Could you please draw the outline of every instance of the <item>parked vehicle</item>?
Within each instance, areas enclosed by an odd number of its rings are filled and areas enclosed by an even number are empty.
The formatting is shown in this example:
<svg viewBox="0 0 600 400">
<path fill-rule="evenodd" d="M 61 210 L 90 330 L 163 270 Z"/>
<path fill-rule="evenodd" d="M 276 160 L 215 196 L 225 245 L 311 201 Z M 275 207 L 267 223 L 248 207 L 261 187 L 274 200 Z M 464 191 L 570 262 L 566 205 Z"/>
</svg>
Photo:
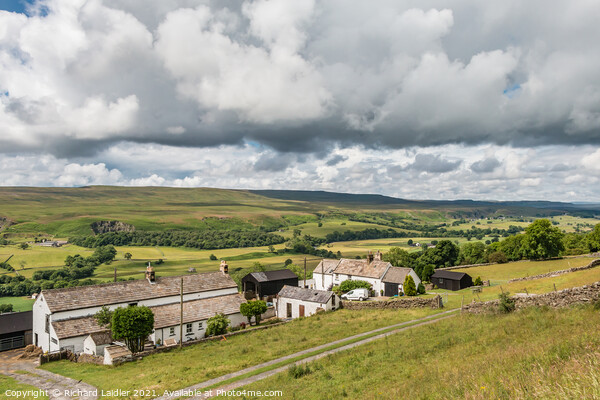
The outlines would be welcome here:
<svg viewBox="0 0 600 400">
<path fill-rule="evenodd" d="M 350 291 L 342 295 L 341 298 L 344 300 L 356 300 L 361 301 L 365 300 L 369 297 L 369 293 L 368 289 L 362 288 L 358 288 Z"/>
</svg>

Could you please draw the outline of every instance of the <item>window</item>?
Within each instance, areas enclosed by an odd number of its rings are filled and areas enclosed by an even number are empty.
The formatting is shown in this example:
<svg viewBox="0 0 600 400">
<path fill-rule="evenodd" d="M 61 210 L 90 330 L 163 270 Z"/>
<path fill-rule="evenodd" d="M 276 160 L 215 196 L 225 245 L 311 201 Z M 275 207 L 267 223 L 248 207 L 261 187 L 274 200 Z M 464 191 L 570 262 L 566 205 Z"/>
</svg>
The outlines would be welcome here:
<svg viewBox="0 0 600 400">
<path fill-rule="evenodd" d="M 351 280 L 352 278 L 351 274 L 350 276 L 349 274 L 347 277 L 348 280 Z"/>
<path fill-rule="evenodd" d="M 443 278 L 439 278 L 439 284 L 443 284 L 444 283 Z"/>
<path fill-rule="evenodd" d="M 59 344 L 58 343 L 57 339 L 53 338 L 51 338 L 51 342 L 55 344 Z"/>
<path fill-rule="evenodd" d="M 192 335 L 193 333 L 193 327 L 191 323 L 187 323 L 189 324 L 186 324 L 186 335 Z"/>
<path fill-rule="evenodd" d="M 133 306 L 137 306 L 139 304 L 136 302 L 132 302 L 134 303 L 129 303 L 128 306 L 133 307 Z"/>
<path fill-rule="evenodd" d="M 169 334 L 169 336 L 175 336 L 175 329 L 174 327 L 170 327 Z"/>
<path fill-rule="evenodd" d="M 198 324 L 198 328 L 199 330 L 203 330 L 204 329 L 203 326 L 203 322 L 199 322 Z"/>
<path fill-rule="evenodd" d="M 50 316 L 48 313 L 45 317 L 45 332 L 48 333 L 49 333 L 50 329 L 49 327 L 50 325 Z"/>
<path fill-rule="evenodd" d="M 334 294 L 332 297 L 332 307 L 334 307 L 335 309 L 336 303 L 336 297 Z"/>
<path fill-rule="evenodd" d="M 337 274 L 334 274 L 335 281 L 336 280 L 340 279 L 339 278 L 339 274 L 335 273 Z"/>
</svg>

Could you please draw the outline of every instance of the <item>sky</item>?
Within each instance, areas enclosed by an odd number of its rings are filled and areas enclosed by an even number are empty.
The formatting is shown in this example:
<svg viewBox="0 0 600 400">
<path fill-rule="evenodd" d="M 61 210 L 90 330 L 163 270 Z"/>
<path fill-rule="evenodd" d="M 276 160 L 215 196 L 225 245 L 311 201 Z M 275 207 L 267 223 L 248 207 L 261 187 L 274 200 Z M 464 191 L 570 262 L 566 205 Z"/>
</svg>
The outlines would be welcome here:
<svg viewBox="0 0 600 400">
<path fill-rule="evenodd" d="M 569 2 L 550 0 L 479 2 L 463 0 L 384 0 L 367 2 L 354 0 L 259 0 L 253 1 L 217 0 L 0 0 L 0 186 L 59 186 L 112 185 L 324 190 L 353 193 L 375 193 L 412 199 L 451 199 L 600 201 L 600 8 L 596 0 Z"/>
</svg>

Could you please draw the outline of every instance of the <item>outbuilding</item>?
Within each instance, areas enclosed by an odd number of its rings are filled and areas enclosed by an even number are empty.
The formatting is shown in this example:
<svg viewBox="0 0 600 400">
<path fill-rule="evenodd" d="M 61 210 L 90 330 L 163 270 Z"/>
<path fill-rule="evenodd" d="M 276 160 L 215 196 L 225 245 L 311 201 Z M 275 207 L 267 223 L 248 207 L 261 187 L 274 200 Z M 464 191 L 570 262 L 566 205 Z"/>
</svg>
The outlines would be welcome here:
<svg viewBox="0 0 600 400">
<path fill-rule="evenodd" d="M 249 273 L 241 279 L 243 293 L 247 299 L 252 298 L 266 299 L 269 300 L 278 294 L 285 285 L 298 287 L 298 278 L 295 273 L 288 269 Z"/>
<path fill-rule="evenodd" d="M 455 291 L 467 288 L 473 286 L 473 282 L 471 276 L 466 273 L 462 272 L 457 272 L 445 270 L 441 270 L 437 269 L 431 277 L 431 282 L 436 286 L 441 289 L 445 289 Z"/>
<path fill-rule="evenodd" d="M 278 318 L 295 318 L 313 315 L 319 311 L 329 311 L 337 309 L 340 304 L 340 299 L 334 292 L 303 288 L 292 286 L 284 286 L 279 293 L 276 299 L 276 312 Z"/>
<path fill-rule="evenodd" d="M 9 350 L 22 347 L 32 343 L 32 337 L 33 311 L 27 311 L 25 312 L 16 312 L 0 314 L 0 351 Z"/>
<path fill-rule="evenodd" d="M 110 331 L 105 331 L 103 332 L 98 332 L 90 334 L 84 341 L 84 348 L 83 352 L 87 354 L 102 356 L 104 355 L 104 349 L 113 343 L 112 338 Z"/>
<path fill-rule="evenodd" d="M 404 293 L 404 283 L 407 276 L 411 276 L 415 284 L 415 288 L 419 288 L 418 287 L 421 281 L 417 274 L 416 274 L 412 268 L 394 267 L 390 267 L 385 274 L 382 279 L 384 287 L 384 296 L 392 296 L 399 295 Z"/>
</svg>

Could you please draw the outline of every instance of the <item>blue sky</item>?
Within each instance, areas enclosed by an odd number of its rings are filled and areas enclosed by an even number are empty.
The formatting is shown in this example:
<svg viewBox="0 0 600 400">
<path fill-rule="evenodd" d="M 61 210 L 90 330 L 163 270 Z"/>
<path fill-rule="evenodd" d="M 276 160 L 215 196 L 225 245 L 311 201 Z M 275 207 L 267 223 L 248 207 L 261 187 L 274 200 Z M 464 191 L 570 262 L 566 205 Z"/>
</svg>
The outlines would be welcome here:
<svg viewBox="0 0 600 400">
<path fill-rule="evenodd" d="M 21 0 L 0 0 L 0 10 L 4 10 L 14 12 L 24 13 L 25 11 L 25 7 L 27 3 L 31 3 L 31 1 Z"/>
</svg>

